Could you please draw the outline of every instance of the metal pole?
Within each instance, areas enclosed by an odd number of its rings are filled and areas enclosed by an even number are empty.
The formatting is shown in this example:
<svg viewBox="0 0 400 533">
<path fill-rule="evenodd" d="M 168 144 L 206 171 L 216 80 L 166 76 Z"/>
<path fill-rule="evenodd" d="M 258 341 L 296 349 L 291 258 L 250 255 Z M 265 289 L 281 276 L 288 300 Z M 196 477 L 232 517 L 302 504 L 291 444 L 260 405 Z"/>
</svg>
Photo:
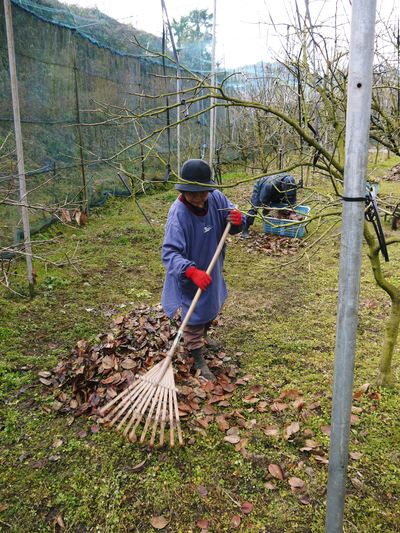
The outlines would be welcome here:
<svg viewBox="0 0 400 533">
<path fill-rule="evenodd" d="M 340 265 L 333 395 L 327 498 L 326 533 L 342 533 L 347 467 L 355 349 L 362 250 L 362 243 L 365 205 L 363 201 L 343 201 L 343 212 Z M 364 198 L 366 188 L 365 177 L 368 159 L 368 145 L 371 101 L 376 5 L 376 0 L 353 0 L 352 11 L 347 109 L 344 182 L 344 198 Z"/>
<path fill-rule="evenodd" d="M 181 128 L 180 119 L 181 115 L 180 111 L 181 93 L 181 77 L 180 68 L 177 67 L 176 89 L 177 93 L 177 129 L 177 174 L 180 175 L 181 163 Z"/>
<path fill-rule="evenodd" d="M 25 254 L 26 258 L 28 283 L 31 297 L 34 291 L 34 286 L 32 262 L 32 253 L 30 235 L 29 210 L 28 212 L 24 159 L 20 113 L 18 86 L 16 67 L 12 15 L 10 0 L 4 0 L 4 11 L 5 15 L 8 53 L 11 87 L 16 145 L 17 163 L 19 182 L 19 199 L 21 210 L 23 225 Z"/>
<path fill-rule="evenodd" d="M 214 0 L 213 15 L 213 29 L 212 52 L 211 77 L 211 85 L 214 86 L 216 81 L 215 70 L 216 41 L 216 0 Z M 216 118 L 215 113 L 215 108 L 213 107 L 210 111 L 210 135 L 209 158 L 209 164 L 212 168 L 214 158 L 215 144 L 215 122 Z M 210 98 L 210 105 L 212 106 L 214 103 L 214 98 Z"/>
</svg>

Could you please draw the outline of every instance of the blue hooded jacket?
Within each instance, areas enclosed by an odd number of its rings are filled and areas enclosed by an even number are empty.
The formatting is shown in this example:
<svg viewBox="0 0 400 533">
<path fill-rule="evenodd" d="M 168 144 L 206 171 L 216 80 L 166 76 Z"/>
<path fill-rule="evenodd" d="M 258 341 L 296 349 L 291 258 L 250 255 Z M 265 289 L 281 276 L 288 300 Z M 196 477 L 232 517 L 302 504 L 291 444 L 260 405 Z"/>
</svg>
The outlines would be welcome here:
<svg viewBox="0 0 400 533">
<path fill-rule="evenodd" d="M 206 270 L 214 254 L 220 239 L 226 226 L 226 220 L 229 210 L 236 208 L 225 195 L 218 190 L 214 190 L 208 194 L 208 210 L 205 215 L 199 216 L 191 211 L 181 200 L 177 199 L 171 206 L 166 223 L 164 240 L 162 248 L 162 258 L 166 271 L 166 275 L 162 295 L 162 305 L 167 315 L 171 318 L 181 306 L 183 319 L 197 291 L 197 286 L 190 280 L 186 278 L 185 273 L 190 266 L 194 266 L 202 270 Z M 224 247 L 211 273 L 212 281 L 210 285 L 203 293 L 189 321 L 189 325 L 197 325 L 206 324 L 217 316 L 227 296 L 227 291 L 222 271 L 225 252 Z M 231 233 L 241 232 L 242 226 L 232 227 Z"/>
</svg>

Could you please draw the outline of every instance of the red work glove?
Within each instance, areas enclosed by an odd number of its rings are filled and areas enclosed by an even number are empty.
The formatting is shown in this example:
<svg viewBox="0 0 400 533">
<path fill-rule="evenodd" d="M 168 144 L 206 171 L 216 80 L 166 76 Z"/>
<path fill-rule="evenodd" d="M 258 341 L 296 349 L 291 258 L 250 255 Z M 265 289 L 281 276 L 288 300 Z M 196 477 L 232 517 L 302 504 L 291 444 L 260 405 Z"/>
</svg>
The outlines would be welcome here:
<svg viewBox="0 0 400 533">
<path fill-rule="evenodd" d="M 233 226 L 240 226 L 242 223 L 242 216 L 239 210 L 235 209 L 231 209 L 229 213 L 227 219 Z"/>
<path fill-rule="evenodd" d="M 192 280 L 195 285 L 203 291 L 209 286 L 212 280 L 211 276 L 204 271 L 196 268 L 195 266 L 191 266 L 186 270 L 185 274 L 187 278 Z"/>
</svg>

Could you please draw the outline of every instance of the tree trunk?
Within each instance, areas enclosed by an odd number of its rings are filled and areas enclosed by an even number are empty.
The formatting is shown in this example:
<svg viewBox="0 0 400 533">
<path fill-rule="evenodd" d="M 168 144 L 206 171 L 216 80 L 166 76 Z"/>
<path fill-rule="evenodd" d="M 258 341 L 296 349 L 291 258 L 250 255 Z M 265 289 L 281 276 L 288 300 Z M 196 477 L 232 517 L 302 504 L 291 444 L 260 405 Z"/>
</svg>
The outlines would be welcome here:
<svg viewBox="0 0 400 533">
<path fill-rule="evenodd" d="M 396 345 L 398 336 L 400 321 L 400 300 L 398 299 L 392 300 L 392 305 L 389 320 L 386 326 L 384 341 L 383 347 L 380 360 L 379 367 L 378 384 L 384 386 L 389 387 L 393 386 L 393 378 L 391 366 L 394 349 Z"/>
<path fill-rule="evenodd" d="M 382 272 L 379 253 L 380 252 L 378 242 L 374 234 L 370 223 L 365 222 L 364 227 L 364 236 L 367 242 L 369 249 L 368 254 L 376 283 L 380 287 L 388 294 L 391 300 L 391 310 L 388 322 L 385 329 L 385 333 L 379 368 L 378 383 L 383 386 L 389 387 L 393 385 L 393 377 L 391 367 L 393 354 L 397 341 L 400 323 L 400 289 L 389 283 Z"/>
</svg>

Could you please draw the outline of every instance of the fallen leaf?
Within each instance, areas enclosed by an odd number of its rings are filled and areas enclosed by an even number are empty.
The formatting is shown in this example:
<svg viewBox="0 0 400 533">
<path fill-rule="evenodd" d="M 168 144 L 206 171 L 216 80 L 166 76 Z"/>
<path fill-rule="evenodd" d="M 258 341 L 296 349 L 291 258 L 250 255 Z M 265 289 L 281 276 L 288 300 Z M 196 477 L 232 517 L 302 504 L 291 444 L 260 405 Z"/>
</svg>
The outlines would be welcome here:
<svg viewBox="0 0 400 533">
<path fill-rule="evenodd" d="M 282 392 L 279 397 L 281 399 L 285 399 L 287 398 L 291 400 L 295 400 L 299 398 L 299 396 L 302 396 L 303 394 L 302 392 L 296 389 L 287 389 L 283 391 Z"/>
<path fill-rule="evenodd" d="M 126 359 L 120 363 L 122 368 L 128 370 L 136 367 L 137 366 L 136 362 L 129 358 Z"/>
<path fill-rule="evenodd" d="M 381 397 L 381 394 L 378 392 L 376 391 L 369 394 L 368 397 L 372 400 L 380 401 Z"/>
<path fill-rule="evenodd" d="M 301 411 L 305 404 L 304 400 L 302 399 L 298 399 L 293 402 L 293 406 L 299 411 Z"/>
<path fill-rule="evenodd" d="M 51 377 L 51 372 L 47 371 L 40 371 L 39 373 L 38 371 L 38 376 L 43 378 L 47 378 Z"/>
<path fill-rule="evenodd" d="M 357 415 L 353 414 L 351 414 L 350 420 L 350 424 L 354 426 L 355 425 L 359 425 L 360 421 L 360 419 Z"/>
<path fill-rule="evenodd" d="M 151 525 L 156 529 L 163 529 L 168 525 L 169 521 L 169 520 L 162 515 L 158 516 L 153 516 L 150 520 Z"/>
<path fill-rule="evenodd" d="M 363 412 L 363 408 L 355 406 L 352 406 L 351 411 L 354 414 L 359 414 Z"/>
<path fill-rule="evenodd" d="M 57 439 L 57 440 L 53 442 L 53 448 L 57 448 L 61 446 L 62 446 L 63 442 L 63 440 L 61 439 Z"/>
<path fill-rule="evenodd" d="M 359 452 L 350 452 L 349 455 L 353 460 L 359 460 L 362 456 L 363 454 Z"/>
<path fill-rule="evenodd" d="M 298 432 L 300 430 L 300 426 L 298 422 L 292 422 L 290 425 L 285 428 L 285 439 L 288 440 L 289 440 L 291 436 Z"/>
<path fill-rule="evenodd" d="M 232 444 L 236 444 L 241 440 L 239 435 L 229 435 L 224 437 L 224 441 L 225 441 Z"/>
<path fill-rule="evenodd" d="M 330 436 L 331 434 L 331 426 L 329 425 L 322 425 L 320 429 L 321 429 L 322 433 L 324 433 L 326 435 Z"/>
<path fill-rule="evenodd" d="M 254 506 L 253 505 L 251 502 L 245 502 L 241 504 L 241 509 L 244 514 L 248 514 L 252 511 Z"/>
<path fill-rule="evenodd" d="M 273 404 L 271 406 L 271 411 L 276 412 L 281 412 L 289 407 L 288 406 L 288 405 L 284 403 L 278 402 L 273 402 Z"/>
<path fill-rule="evenodd" d="M 329 460 L 326 457 L 318 455 L 314 455 L 314 458 L 319 462 L 325 464 L 329 464 Z"/>
<path fill-rule="evenodd" d="M 219 430 L 223 432 L 227 431 L 229 428 L 229 424 L 226 419 L 223 415 L 220 415 L 216 417 L 216 420 Z"/>
<path fill-rule="evenodd" d="M 268 426 L 264 431 L 265 435 L 274 437 L 278 435 L 279 433 L 279 429 L 275 426 Z"/>
<path fill-rule="evenodd" d="M 309 495 L 305 494 L 301 494 L 299 498 L 299 500 L 303 505 L 307 505 L 311 503 L 311 501 Z"/>
<path fill-rule="evenodd" d="M 353 477 L 352 479 L 351 477 L 351 482 L 355 488 L 356 488 L 362 491 L 364 489 L 364 485 L 362 481 L 355 477 Z"/>
<path fill-rule="evenodd" d="M 2 512 L 6 510 L 9 506 L 8 504 L 0 504 L 0 512 Z"/>
<path fill-rule="evenodd" d="M 257 411 L 260 412 L 265 412 L 267 409 L 268 403 L 266 401 L 262 401 L 258 403 L 257 407 Z"/>
<path fill-rule="evenodd" d="M 261 398 L 253 397 L 246 398 L 246 397 L 241 400 L 245 403 L 250 404 L 255 404 L 259 402 Z"/>
<path fill-rule="evenodd" d="M 289 478 L 288 482 L 292 490 L 300 489 L 304 488 L 305 484 L 304 481 L 297 477 L 292 477 L 290 478 Z"/>
<path fill-rule="evenodd" d="M 61 221 L 64 223 L 71 223 L 72 221 L 71 216 L 69 212 L 66 208 L 61 208 Z"/>
<path fill-rule="evenodd" d="M 207 530 L 208 528 L 209 523 L 208 520 L 203 519 L 196 521 L 196 524 L 199 528 L 203 530 Z"/>
<path fill-rule="evenodd" d="M 87 436 L 87 432 L 84 430 L 82 430 L 78 432 L 79 439 L 80 438 L 85 438 Z"/>
<path fill-rule="evenodd" d="M 99 432 L 100 429 L 98 425 L 92 425 L 91 428 L 90 427 L 92 433 L 96 433 Z"/>
<path fill-rule="evenodd" d="M 61 514 L 58 514 L 56 518 L 55 517 L 55 522 L 58 524 L 61 529 L 65 529 L 65 524 L 63 518 Z"/>
<path fill-rule="evenodd" d="M 271 490 L 275 490 L 277 489 L 276 485 L 271 482 L 266 482 L 264 485 L 266 489 Z"/>
<path fill-rule="evenodd" d="M 231 520 L 231 524 L 230 522 L 231 527 L 236 529 L 237 528 L 240 526 L 241 520 L 240 516 L 238 515 L 234 515 Z"/>
<path fill-rule="evenodd" d="M 208 495 L 208 491 L 206 487 L 202 485 L 198 486 L 197 486 L 196 490 L 202 497 L 206 497 Z"/>
<path fill-rule="evenodd" d="M 280 480 L 283 480 L 284 477 L 282 469 L 279 465 L 275 464 L 271 464 L 268 466 L 268 470 L 271 475 L 276 478 Z"/>
</svg>

